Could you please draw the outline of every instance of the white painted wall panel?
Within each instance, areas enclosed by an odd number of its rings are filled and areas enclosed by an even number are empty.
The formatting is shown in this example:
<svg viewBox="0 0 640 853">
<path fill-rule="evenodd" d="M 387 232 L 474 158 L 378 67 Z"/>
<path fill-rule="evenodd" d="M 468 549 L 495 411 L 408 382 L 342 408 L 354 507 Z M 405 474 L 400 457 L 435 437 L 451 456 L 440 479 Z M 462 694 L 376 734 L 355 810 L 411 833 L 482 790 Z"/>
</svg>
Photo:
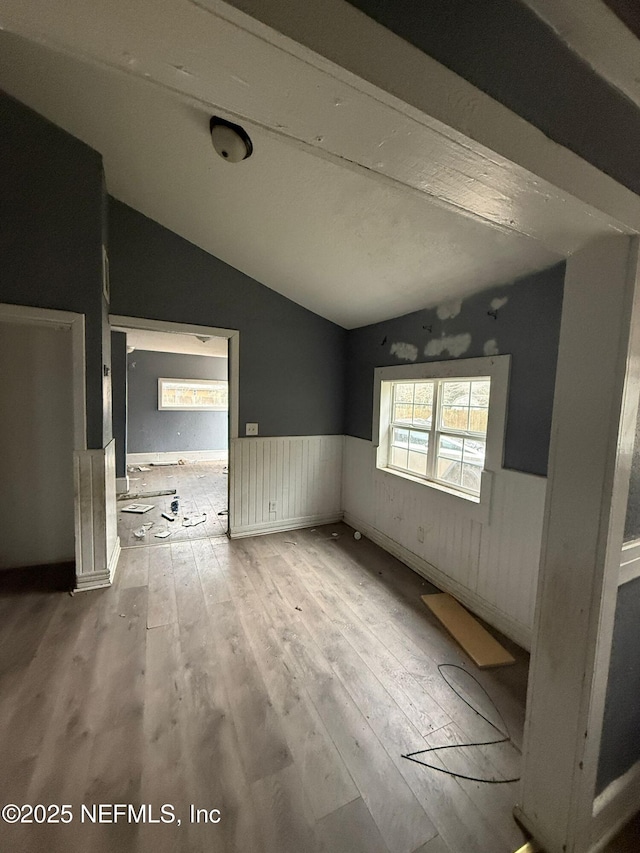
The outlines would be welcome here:
<svg viewBox="0 0 640 853">
<path fill-rule="evenodd" d="M 114 575 L 120 550 L 120 543 L 117 534 L 117 514 L 115 491 L 115 442 L 113 439 L 104 449 L 76 451 L 74 455 L 74 475 L 76 495 L 76 580 L 79 589 L 90 589 L 109 585 Z"/>
<path fill-rule="evenodd" d="M 492 479 L 492 498 L 488 520 L 479 521 L 463 511 L 456 513 L 438 491 L 375 468 L 375 448 L 371 442 L 346 436 L 344 455 L 343 502 L 345 519 L 439 586 L 455 595 L 479 615 L 526 647 L 530 645 L 540 550 L 546 485 L 545 478 L 504 470 L 496 472 Z M 419 541 L 418 527 L 424 530 L 424 542 Z"/>
<path fill-rule="evenodd" d="M 230 460 L 231 493 L 230 508 L 230 529 L 232 538 L 332 521 L 342 517 L 342 473 L 344 436 L 311 436 L 238 438 L 231 441 Z M 269 504 L 276 501 L 276 512 L 269 512 Z"/>
</svg>

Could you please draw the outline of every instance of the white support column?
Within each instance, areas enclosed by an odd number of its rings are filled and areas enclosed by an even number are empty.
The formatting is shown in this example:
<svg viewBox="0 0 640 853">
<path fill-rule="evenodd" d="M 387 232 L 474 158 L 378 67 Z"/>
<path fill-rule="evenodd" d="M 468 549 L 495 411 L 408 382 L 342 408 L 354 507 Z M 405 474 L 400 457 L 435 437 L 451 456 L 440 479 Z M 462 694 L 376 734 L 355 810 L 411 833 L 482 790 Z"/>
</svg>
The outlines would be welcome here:
<svg viewBox="0 0 640 853">
<path fill-rule="evenodd" d="M 615 605 L 638 396 L 639 310 L 636 288 L 638 261 L 638 238 L 612 237 L 599 240 L 569 259 L 567 266 L 554 404 L 549 473 L 525 732 L 522 785 L 516 814 L 549 853 L 584 853 L 591 849 L 593 804 Z"/>
</svg>

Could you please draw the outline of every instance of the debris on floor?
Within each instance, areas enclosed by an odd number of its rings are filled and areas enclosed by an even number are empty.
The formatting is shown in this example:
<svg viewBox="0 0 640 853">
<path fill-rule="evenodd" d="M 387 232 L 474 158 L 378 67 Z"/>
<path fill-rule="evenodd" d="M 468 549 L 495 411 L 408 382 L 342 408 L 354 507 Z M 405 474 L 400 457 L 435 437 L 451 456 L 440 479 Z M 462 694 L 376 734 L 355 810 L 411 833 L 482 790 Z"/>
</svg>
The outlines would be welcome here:
<svg viewBox="0 0 640 853">
<path fill-rule="evenodd" d="M 298 606 L 295 606 L 295 609 L 300 612 L 302 612 L 302 608 Z"/>
<path fill-rule="evenodd" d="M 217 513 L 219 517 L 220 516 L 224 516 L 228 515 L 228 508 Z"/>
<path fill-rule="evenodd" d="M 284 540 L 284 544 L 287 544 L 297 546 L 297 542 L 289 540 Z"/>
<path fill-rule="evenodd" d="M 175 516 L 165 512 L 162 512 L 161 515 L 164 518 L 168 521 L 172 522 L 175 521 Z"/>
<path fill-rule="evenodd" d="M 339 538 L 340 534 L 336 532 L 333 532 L 331 535 L 331 537 L 335 539 Z"/>
<path fill-rule="evenodd" d="M 167 530 L 163 530 L 159 532 L 154 534 L 155 538 L 159 538 L 162 539 L 166 538 L 171 535 L 171 531 Z"/>
<path fill-rule="evenodd" d="M 135 503 L 123 508 L 119 511 L 124 512 L 142 514 L 147 512 L 154 508 L 154 505 L 142 504 L 137 504 Z"/>
<path fill-rule="evenodd" d="M 476 664 L 480 668 L 503 666 L 515 663 L 515 659 L 457 600 L 447 593 L 438 593 L 420 596 L 424 603 L 453 637 L 462 647 Z"/>
<path fill-rule="evenodd" d="M 199 479 L 202 479 L 206 477 L 206 475 L 204 474 L 200 474 L 202 475 L 197 475 L 198 480 Z"/>
<path fill-rule="evenodd" d="M 354 539 L 359 541 L 362 537 L 361 533 L 359 531 L 355 531 L 353 535 Z"/>
<path fill-rule="evenodd" d="M 118 501 L 128 500 L 145 498 L 176 494 L 177 489 L 168 489 L 164 490 L 149 491 L 134 493 L 130 492 L 122 494 L 117 497 Z"/>
<path fill-rule="evenodd" d="M 184 517 L 182 525 L 184 527 L 193 527 L 206 522 L 207 518 L 206 513 L 201 514 L 203 515 L 190 517 Z"/>
</svg>

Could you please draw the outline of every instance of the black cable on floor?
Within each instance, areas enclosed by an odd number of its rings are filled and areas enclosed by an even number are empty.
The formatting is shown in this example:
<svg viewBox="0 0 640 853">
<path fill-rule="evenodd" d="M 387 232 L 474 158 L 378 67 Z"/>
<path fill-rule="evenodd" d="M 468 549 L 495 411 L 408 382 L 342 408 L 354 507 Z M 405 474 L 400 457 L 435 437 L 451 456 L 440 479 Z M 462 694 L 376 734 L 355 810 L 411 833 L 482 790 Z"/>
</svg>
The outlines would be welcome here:
<svg viewBox="0 0 640 853">
<path fill-rule="evenodd" d="M 453 750 L 477 746 L 489 746 L 512 742 L 506 723 L 500 711 L 484 687 L 477 678 L 462 667 L 455 664 L 438 664 L 438 672 L 448 686 L 464 703 L 502 736 L 500 739 L 490 741 L 447 745 L 429 748 L 402 755 L 401 757 L 428 768 L 455 778 L 487 784 L 507 784 L 519 781 L 520 777 L 509 779 L 488 779 L 457 773 L 421 760 L 415 757 L 444 750 Z M 503 727 L 507 731 L 503 731 L 490 720 L 476 707 L 464 698 L 451 682 L 444 672 L 445 668 L 458 669 L 471 678 L 480 688 L 485 695 L 496 712 Z"/>
</svg>

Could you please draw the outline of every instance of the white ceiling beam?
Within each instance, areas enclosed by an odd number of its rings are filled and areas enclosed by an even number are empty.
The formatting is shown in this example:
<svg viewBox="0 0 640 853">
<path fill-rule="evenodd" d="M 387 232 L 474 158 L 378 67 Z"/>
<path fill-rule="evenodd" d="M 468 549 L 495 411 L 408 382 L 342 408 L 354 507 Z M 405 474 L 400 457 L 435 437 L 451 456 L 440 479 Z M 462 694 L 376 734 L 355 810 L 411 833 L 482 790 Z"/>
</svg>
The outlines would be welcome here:
<svg viewBox="0 0 640 853">
<path fill-rule="evenodd" d="M 329 158 L 423 192 L 448 207 L 497 227 L 534 238 L 561 255 L 569 255 L 599 234 L 640 231 L 640 199 L 544 135 L 505 108 L 341 0 L 325 0 L 321 16 L 310 18 L 307 6 L 295 0 L 244 0 L 242 7 L 263 20 L 258 20 L 219 0 L 183 3 L 174 0 L 141 0 L 132 6 L 116 0 L 30 0 L 6 0 L 0 23 L 3 28 L 85 60 L 143 78 L 200 105 L 255 124 Z M 244 74 L 238 71 L 238 57 L 252 56 Z"/>
</svg>

